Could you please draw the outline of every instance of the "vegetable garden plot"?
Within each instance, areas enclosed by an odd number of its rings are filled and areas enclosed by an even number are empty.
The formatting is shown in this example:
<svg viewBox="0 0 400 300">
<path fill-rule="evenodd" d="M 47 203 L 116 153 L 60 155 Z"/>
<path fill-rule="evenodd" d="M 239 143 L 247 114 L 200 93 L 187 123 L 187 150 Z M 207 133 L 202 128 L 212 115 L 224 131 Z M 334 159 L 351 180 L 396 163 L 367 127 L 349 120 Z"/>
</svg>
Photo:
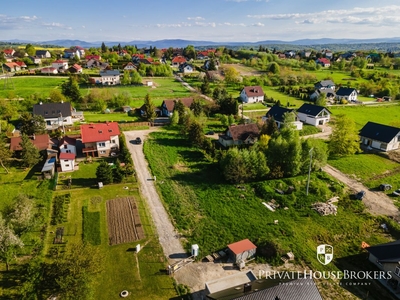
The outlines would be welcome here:
<svg viewBox="0 0 400 300">
<path fill-rule="evenodd" d="M 106 202 L 107 214 L 107 218 L 109 238 L 109 244 L 114 245 L 136 241 L 144 238 L 144 231 L 140 219 L 138 208 L 136 203 L 133 197 L 121 197 Z"/>
</svg>

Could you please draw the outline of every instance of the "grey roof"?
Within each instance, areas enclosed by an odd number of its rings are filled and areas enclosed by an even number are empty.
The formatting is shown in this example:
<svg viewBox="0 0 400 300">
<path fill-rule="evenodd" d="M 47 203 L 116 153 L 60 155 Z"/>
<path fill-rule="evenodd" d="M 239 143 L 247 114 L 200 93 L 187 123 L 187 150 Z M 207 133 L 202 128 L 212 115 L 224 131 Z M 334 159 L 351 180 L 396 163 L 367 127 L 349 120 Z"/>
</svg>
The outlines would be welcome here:
<svg viewBox="0 0 400 300">
<path fill-rule="evenodd" d="M 335 83 L 331 80 L 323 80 L 318 82 L 314 85 L 318 88 L 324 87 L 328 87 L 335 86 Z"/>
<path fill-rule="evenodd" d="M 400 261 L 400 240 L 396 241 L 377 245 L 366 248 L 366 249 L 369 253 L 373 255 L 381 262 L 396 262 Z"/>
<path fill-rule="evenodd" d="M 309 278 L 289 279 L 261 279 L 248 283 L 252 286 L 250 291 L 244 291 L 244 285 L 234 286 L 228 289 L 207 295 L 207 299 L 220 300 L 229 300 L 233 299 L 244 300 L 273 300 L 277 299 L 288 300 L 323 300 L 313 279 L 308 277 Z"/>
<path fill-rule="evenodd" d="M 376 123 L 372 122 L 368 122 L 361 130 L 359 134 L 359 135 L 363 137 L 372 139 L 383 142 L 388 143 L 397 135 L 399 134 L 400 130 L 400 128 L 390 126 Z"/>
<path fill-rule="evenodd" d="M 52 118 L 57 118 L 61 116 L 62 114 L 62 117 L 67 117 L 72 115 L 71 110 L 71 105 L 68 101 L 63 103 L 51 103 L 35 104 L 33 107 L 33 114 L 35 115 L 39 115 L 43 116 L 45 119 Z"/>
<path fill-rule="evenodd" d="M 331 113 L 329 110 L 324 107 L 311 104 L 303 104 L 298 110 L 297 108 L 297 113 L 302 113 L 313 116 L 317 116 L 321 111 L 325 109 L 326 110 L 330 113 Z"/>
<path fill-rule="evenodd" d="M 353 88 L 347 88 L 341 87 L 336 91 L 336 95 L 343 96 L 349 96 L 353 91 L 357 91 Z"/>
<path fill-rule="evenodd" d="M 100 71 L 100 76 L 116 76 L 120 75 L 120 71 L 118 70 L 102 70 L 104 71 Z"/>
<path fill-rule="evenodd" d="M 293 109 L 290 109 L 275 105 L 267 112 L 266 117 L 273 117 L 275 121 L 282 122 L 284 121 L 284 114 L 287 113 L 293 112 Z"/>
</svg>

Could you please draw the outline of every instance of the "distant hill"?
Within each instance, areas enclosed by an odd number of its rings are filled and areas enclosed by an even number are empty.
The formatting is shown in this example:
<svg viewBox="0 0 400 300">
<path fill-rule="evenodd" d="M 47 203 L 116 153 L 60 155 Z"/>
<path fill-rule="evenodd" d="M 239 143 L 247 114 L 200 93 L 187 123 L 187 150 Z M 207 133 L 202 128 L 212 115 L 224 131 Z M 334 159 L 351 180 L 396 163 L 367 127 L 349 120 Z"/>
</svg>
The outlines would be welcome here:
<svg viewBox="0 0 400 300">
<path fill-rule="evenodd" d="M 292 41 L 268 40 L 253 42 L 223 42 L 199 41 L 176 39 L 168 39 L 153 41 L 134 40 L 129 42 L 113 41 L 104 41 L 105 45 L 109 47 L 120 44 L 121 46 L 130 45 L 135 45 L 139 48 L 149 47 L 166 48 L 170 47 L 179 48 L 183 48 L 189 45 L 197 47 L 208 47 L 225 46 L 234 48 L 241 47 L 255 47 L 260 45 L 267 46 L 278 49 L 289 49 L 312 48 L 317 49 L 329 47 L 332 51 L 376 49 L 384 51 L 388 49 L 398 51 L 400 50 L 400 36 L 393 38 L 358 39 L 332 39 L 328 38 L 314 39 L 301 39 Z M 89 42 L 78 40 L 53 40 L 36 42 L 32 41 L 14 39 L 0 42 L 0 43 L 29 43 L 39 45 L 55 45 L 68 48 L 72 46 L 81 46 L 85 48 L 96 47 L 100 47 L 103 41 Z"/>
</svg>

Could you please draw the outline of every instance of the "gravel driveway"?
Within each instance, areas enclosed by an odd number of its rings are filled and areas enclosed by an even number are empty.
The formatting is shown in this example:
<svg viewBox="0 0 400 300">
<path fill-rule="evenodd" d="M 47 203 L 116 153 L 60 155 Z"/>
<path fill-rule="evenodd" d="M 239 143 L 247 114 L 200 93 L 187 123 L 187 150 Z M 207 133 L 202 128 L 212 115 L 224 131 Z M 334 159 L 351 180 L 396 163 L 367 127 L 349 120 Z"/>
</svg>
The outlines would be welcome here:
<svg viewBox="0 0 400 300">
<path fill-rule="evenodd" d="M 139 145 L 132 142 L 138 137 L 139 137 L 144 141 L 149 133 L 158 129 L 153 127 L 153 128 L 146 130 L 132 131 L 124 132 L 128 148 L 131 153 L 136 172 L 141 194 L 146 201 L 158 234 L 160 243 L 163 249 L 164 254 L 172 264 L 177 259 L 187 257 L 186 251 L 183 248 L 179 239 L 179 235 L 174 228 L 156 190 L 154 182 L 154 178 L 150 173 L 143 151 L 143 143 Z"/>
<path fill-rule="evenodd" d="M 369 212 L 375 215 L 383 215 L 397 217 L 399 216 L 399 209 L 394 205 L 392 200 L 387 195 L 382 192 L 371 191 L 361 183 L 354 179 L 350 178 L 346 175 L 333 167 L 327 164 L 322 170 L 330 175 L 348 186 L 356 192 L 363 190 L 367 193 L 364 198 L 363 201 L 366 207 Z"/>
</svg>

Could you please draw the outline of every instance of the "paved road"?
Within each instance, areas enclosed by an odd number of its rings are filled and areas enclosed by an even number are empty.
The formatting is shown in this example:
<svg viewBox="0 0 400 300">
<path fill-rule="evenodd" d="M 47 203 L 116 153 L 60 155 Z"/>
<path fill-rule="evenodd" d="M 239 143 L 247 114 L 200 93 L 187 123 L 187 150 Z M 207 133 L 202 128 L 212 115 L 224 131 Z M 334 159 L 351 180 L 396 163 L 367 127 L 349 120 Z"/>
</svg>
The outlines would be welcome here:
<svg viewBox="0 0 400 300">
<path fill-rule="evenodd" d="M 136 171 L 141 193 L 146 201 L 148 206 L 159 237 L 159 240 L 165 255 L 169 260 L 171 264 L 176 260 L 187 256 L 185 251 L 182 246 L 179 237 L 172 224 L 160 198 L 156 190 L 154 182 L 154 178 L 150 173 L 143 151 L 143 144 L 139 145 L 129 142 L 139 137 L 144 141 L 149 133 L 158 129 L 154 127 L 148 130 L 132 131 L 124 132 L 126 139 L 128 148 L 131 153 L 133 161 Z"/>
</svg>

